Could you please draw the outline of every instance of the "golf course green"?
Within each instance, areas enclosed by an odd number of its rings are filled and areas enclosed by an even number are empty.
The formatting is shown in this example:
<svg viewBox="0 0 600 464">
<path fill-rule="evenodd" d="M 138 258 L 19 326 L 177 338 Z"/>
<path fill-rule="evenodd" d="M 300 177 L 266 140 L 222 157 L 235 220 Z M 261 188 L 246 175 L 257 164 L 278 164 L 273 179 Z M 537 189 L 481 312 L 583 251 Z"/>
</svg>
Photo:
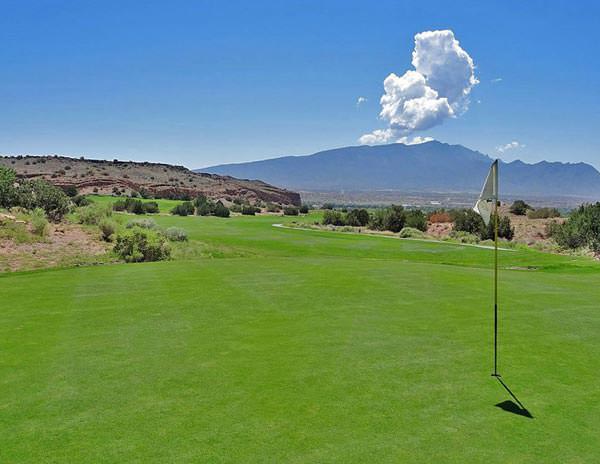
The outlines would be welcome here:
<svg viewBox="0 0 600 464">
<path fill-rule="evenodd" d="M 201 463 L 587 463 L 600 461 L 600 265 L 588 258 L 546 254 L 524 249 L 500 251 L 499 303 L 500 317 L 499 369 L 504 381 L 533 418 L 495 406 L 514 398 L 492 376 L 493 250 L 448 243 L 403 240 L 357 234 L 272 227 L 299 218 L 268 216 L 222 218 L 158 215 L 157 224 L 185 228 L 191 241 L 168 262 L 117 264 L 5 274 L 0 276 L 0 462 L 5 463 Z"/>
</svg>

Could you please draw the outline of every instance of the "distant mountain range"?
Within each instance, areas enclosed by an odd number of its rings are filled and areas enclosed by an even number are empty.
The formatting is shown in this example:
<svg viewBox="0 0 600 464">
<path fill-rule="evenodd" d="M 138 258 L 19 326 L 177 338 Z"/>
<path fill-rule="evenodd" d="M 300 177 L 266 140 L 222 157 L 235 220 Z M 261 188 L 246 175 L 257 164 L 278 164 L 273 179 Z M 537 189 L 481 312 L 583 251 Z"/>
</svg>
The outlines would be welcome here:
<svg viewBox="0 0 600 464">
<path fill-rule="evenodd" d="M 247 179 L 260 179 L 265 182 L 294 190 L 313 191 L 357 191 L 394 190 L 408 192 L 478 192 L 493 159 L 483 154 L 460 145 L 451 145 L 435 141 L 414 145 L 394 144 L 375 146 L 358 146 L 338 148 L 304 156 L 289 156 L 253 162 L 219 165 L 196 170 L 201 172 L 232 176 Z M 593 166 L 583 163 L 540 162 L 531 165 L 520 161 L 514 161 L 509 163 L 500 162 L 500 194 L 514 195 L 557 196 L 574 196 L 593 199 L 600 198 L 600 174 Z"/>
</svg>

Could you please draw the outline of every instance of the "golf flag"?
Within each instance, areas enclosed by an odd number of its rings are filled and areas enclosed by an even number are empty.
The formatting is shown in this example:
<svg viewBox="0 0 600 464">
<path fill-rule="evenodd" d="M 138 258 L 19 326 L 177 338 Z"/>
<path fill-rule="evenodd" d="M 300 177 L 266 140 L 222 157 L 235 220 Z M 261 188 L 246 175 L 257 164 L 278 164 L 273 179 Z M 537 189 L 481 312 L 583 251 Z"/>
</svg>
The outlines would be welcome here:
<svg viewBox="0 0 600 464">
<path fill-rule="evenodd" d="M 493 350 L 494 366 L 493 377 L 501 377 L 498 373 L 498 275 L 498 160 L 494 160 L 484 184 L 478 200 L 472 209 L 481 216 L 486 226 L 489 224 L 493 212 L 494 216 L 494 346 Z"/>
<path fill-rule="evenodd" d="M 481 216 L 486 226 L 489 224 L 492 213 L 494 210 L 498 197 L 498 159 L 492 165 L 486 179 L 478 200 L 473 208 L 473 210 Z"/>
</svg>

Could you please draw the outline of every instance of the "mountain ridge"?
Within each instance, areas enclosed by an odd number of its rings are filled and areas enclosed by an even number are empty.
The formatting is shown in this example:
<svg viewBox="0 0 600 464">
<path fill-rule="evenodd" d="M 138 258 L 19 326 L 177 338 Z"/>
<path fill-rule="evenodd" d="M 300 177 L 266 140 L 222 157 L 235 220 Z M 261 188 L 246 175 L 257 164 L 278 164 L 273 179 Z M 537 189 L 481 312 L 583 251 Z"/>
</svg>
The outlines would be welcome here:
<svg viewBox="0 0 600 464">
<path fill-rule="evenodd" d="M 194 171 L 230 175 L 240 178 L 259 178 L 264 181 L 290 189 L 310 191 L 343 190 L 376 190 L 389 189 L 401 191 L 478 192 L 493 159 L 487 155 L 460 145 L 452 145 L 437 141 L 431 141 L 416 145 L 393 144 L 372 146 L 364 145 L 336 148 L 307 155 L 287 156 L 244 163 L 226 164 L 208 167 Z M 570 163 L 543 161 L 531 164 L 518 160 L 507 162 L 500 160 L 501 193 L 546 196 L 579 196 L 587 198 L 600 198 L 600 173 L 592 166 L 582 162 Z"/>
</svg>

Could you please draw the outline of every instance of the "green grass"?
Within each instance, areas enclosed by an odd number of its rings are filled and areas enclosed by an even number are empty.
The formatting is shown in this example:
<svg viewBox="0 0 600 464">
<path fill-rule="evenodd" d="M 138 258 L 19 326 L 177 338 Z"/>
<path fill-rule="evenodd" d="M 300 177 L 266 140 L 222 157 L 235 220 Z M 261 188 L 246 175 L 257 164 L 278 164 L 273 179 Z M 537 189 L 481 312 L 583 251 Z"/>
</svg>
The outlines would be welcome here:
<svg viewBox="0 0 600 464">
<path fill-rule="evenodd" d="M 3 306 L 0 315 L 0 462 L 295 462 L 585 463 L 597 461 L 600 420 L 599 265 L 585 258 L 550 255 L 522 249 L 500 252 L 501 371 L 510 387 L 535 417 L 532 421 L 493 406 L 510 397 L 491 377 L 492 251 L 473 247 L 330 232 L 273 228 L 271 223 L 295 220 L 281 217 L 180 217 L 154 216 L 159 225 L 183 227 L 189 232 L 191 250 L 222 250 L 218 253 L 189 252 L 189 259 L 143 264 L 124 264 L 10 274 L 0 277 Z M 534 265 L 535 271 L 508 269 Z"/>
</svg>

